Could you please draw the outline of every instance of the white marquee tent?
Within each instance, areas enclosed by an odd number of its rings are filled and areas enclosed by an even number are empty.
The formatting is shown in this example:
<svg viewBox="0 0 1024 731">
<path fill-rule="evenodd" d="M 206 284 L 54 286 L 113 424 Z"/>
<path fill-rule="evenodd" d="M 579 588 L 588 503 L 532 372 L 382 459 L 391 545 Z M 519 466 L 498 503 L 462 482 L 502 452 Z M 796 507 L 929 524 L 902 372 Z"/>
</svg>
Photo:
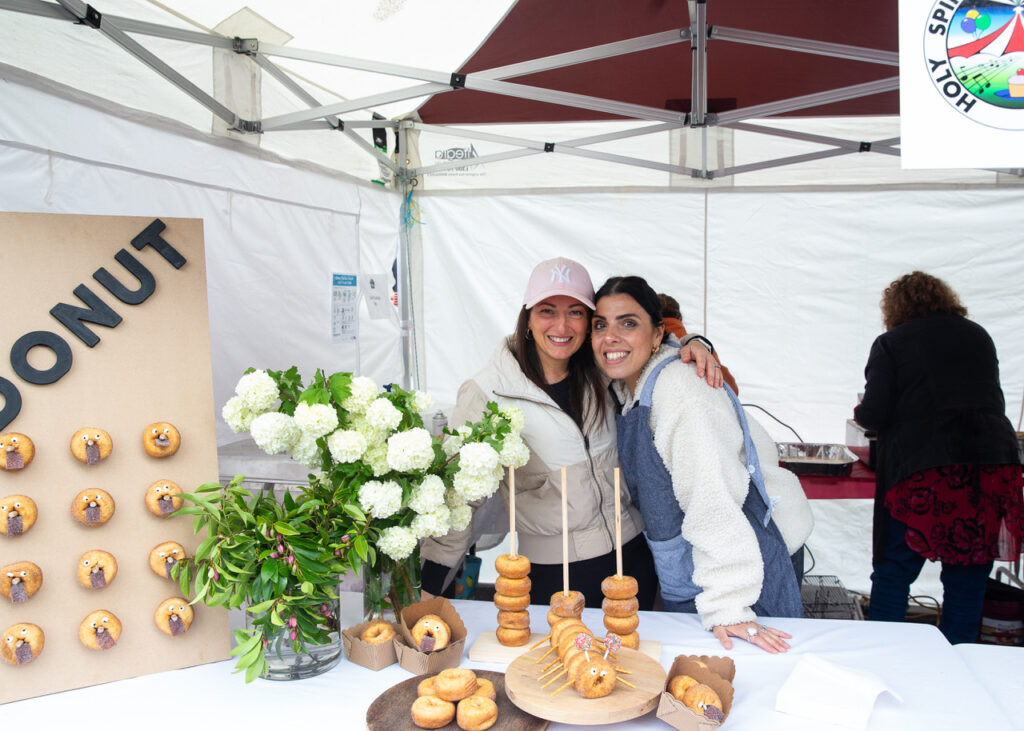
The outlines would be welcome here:
<svg viewBox="0 0 1024 731">
<path fill-rule="evenodd" d="M 437 0 L 250 2 L 246 8 L 220 0 L 111 0 L 93 8 L 75 0 L 0 0 L 0 206 L 3 210 L 203 218 L 206 238 L 215 398 L 222 404 L 246 366 L 354 369 L 385 383 L 409 378 L 445 405 L 512 326 L 528 272 L 538 260 L 561 254 L 585 262 L 597 284 L 611 274 L 639 273 L 680 301 L 688 329 L 708 334 L 739 381 L 742 401 L 759 405 L 793 428 L 805 442 L 843 442 L 871 341 L 881 330 L 878 299 L 889 280 L 916 267 L 948 279 L 998 346 L 1008 415 L 1017 425 L 1024 395 L 1024 327 L 1020 308 L 1024 266 L 1024 193 L 1017 170 L 902 170 L 899 165 L 899 119 L 894 115 L 777 117 L 794 105 L 758 107 L 756 119 L 734 112 L 729 124 L 699 124 L 695 112 L 714 122 L 706 100 L 715 93 L 694 72 L 692 116 L 591 97 L 571 100 L 565 91 L 519 93 L 601 111 L 594 120 L 425 125 L 415 117 L 429 93 L 452 91 L 452 78 L 497 24 L 526 2 Z M 380 320 L 361 309 L 358 343 L 340 343 L 330 337 L 331 273 L 388 273 L 397 255 L 401 309 Z M 550 60 L 465 75 L 465 88 L 508 94 L 507 78 L 569 62 Z M 681 2 L 692 24 L 673 30 L 671 42 L 697 48 L 717 41 L 695 31 L 717 3 Z M 895 49 L 859 49 L 832 40 L 815 42 L 813 53 L 871 54 L 894 66 Z M 627 47 L 608 43 L 575 58 L 605 58 L 670 42 L 646 37 Z M 766 35 L 727 27 L 720 40 L 769 45 Z M 855 93 L 893 92 L 893 67 L 873 87 Z M 765 418 L 765 425 L 780 442 L 797 440 L 791 431 Z M 372 148 L 374 127 L 387 129 L 388 155 Z M 821 102 L 852 98 L 829 90 Z M 221 422 L 218 441 L 234 438 Z M 792 50 L 798 38 L 775 39 Z"/>
</svg>

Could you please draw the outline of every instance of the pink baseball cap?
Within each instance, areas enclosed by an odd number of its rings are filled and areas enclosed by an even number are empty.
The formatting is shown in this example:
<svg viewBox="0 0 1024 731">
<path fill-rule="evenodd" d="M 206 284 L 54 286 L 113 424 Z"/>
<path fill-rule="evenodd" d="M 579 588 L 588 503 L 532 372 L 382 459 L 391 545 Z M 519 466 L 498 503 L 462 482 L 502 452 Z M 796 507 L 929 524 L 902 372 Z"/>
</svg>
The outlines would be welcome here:
<svg viewBox="0 0 1024 731">
<path fill-rule="evenodd" d="M 593 302 L 594 290 L 591 279 L 586 269 L 576 261 L 562 257 L 543 261 L 533 269 L 527 286 L 523 304 L 528 310 L 539 302 L 549 297 L 560 295 L 568 296 L 578 300 L 592 310 L 596 308 Z"/>
</svg>

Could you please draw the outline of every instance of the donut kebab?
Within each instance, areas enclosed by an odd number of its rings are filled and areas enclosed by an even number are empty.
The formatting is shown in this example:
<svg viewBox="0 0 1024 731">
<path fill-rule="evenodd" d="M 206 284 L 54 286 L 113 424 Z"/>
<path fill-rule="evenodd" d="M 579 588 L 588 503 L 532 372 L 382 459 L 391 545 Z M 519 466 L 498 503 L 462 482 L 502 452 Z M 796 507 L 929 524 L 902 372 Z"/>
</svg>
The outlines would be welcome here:
<svg viewBox="0 0 1024 731">
<path fill-rule="evenodd" d="M 496 559 L 495 564 L 498 576 L 495 582 L 494 602 L 498 610 L 496 636 L 500 644 L 507 646 L 521 646 L 527 644 L 530 638 L 530 620 L 527 608 L 530 603 L 531 582 L 529 578 L 531 563 L 527 557 L 517 554 L 503 554 Z"/>
<path fill-rule="evenodd" d="M 602 604 L 605 628 L 621 637 L 623 646 L 633 649 L 639 649 L 639 636 L 636 630 L 639 624 L 637 592 L 638 594 L 638 585 L 635 578 L 627 575 L 612 575 L 602 581 L 601 588 L 604 598 Z"/>
<path fill-rule="evenodd" d="M 604 697 L 612 692 L 617 681 L 634 688 L 633 684 L 619 677 L 619 673 L 630 673 L 626 669 L 615 665 L 608 658 L 621 648 L 621 639 L 613 633 L 608 633 L 603 643 L 585 628 L 574 624 L 559 624 L 559 631 L 551 633 L 552 646 L 558 649 L 558 659 L 552 663 L 538 676 L 538 681 L 558 671 L 540 687 L 546 688 L 564 675 L 568 675 L 568 681 L 552 692 L 552 697 L 571 685 L 581 697 L 590 699 Z M 603 656 L 600 648 L 604 647 Z"/>
<path fill-rule="evenodd" d="M 414 724 L 421 728 L 433 729 L 443 727 L 455 720 L 458 726 L 465 731 L 483 731 L 494 725 L 498 717 L 495 688 L 490 680 L 477 677 L 473 671 L 465 668 L 450 668 L 441 671 L 438 675 L 426 678 L 420 682 L 417 688 L 417 699 L 413 702 L 410 713 Z"/>
</svg>

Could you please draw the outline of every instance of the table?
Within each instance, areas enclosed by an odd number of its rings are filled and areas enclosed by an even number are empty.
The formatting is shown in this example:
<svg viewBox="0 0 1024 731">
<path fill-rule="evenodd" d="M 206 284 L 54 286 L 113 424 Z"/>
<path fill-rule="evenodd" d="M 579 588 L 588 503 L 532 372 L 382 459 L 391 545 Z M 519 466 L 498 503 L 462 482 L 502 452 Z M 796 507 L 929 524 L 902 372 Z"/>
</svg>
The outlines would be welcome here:
<svg viewBox="0 0 1024 731">
<path fill-rule="evenodd" d="M 965 663 L 974 677 L 986 688 L 1000 706 L 1005 715 L 1019 728 L 1024 728 L 1024 693 L 1021 692 L 1024 687 L 1024 648 L 1020 647 L 974 644 L 961 644 L 953 647 L 957 654 Z"/>
<path fill-rule="evenodd" d="M 808 499 L 813 500 L 836 499 L 866 499 L 873 500 L 875 492 L 875 472 L 871 470 L 860 459 L 853 464 L 849 475 L 839 476 L 831 476 L 807 474 L 797 475 Z"/>
<path fill-rule="evenodd" d="M 904 698 L 902 704 L 887 694 L 880 696 L 870 720 L 870 731 L 978 728 L 1002 731 L 1018 728 L 934 626 L 861 622 L 842 620 L 777 619 L 766 622 L 794 634 L 792 651 L 775 657 L 739 640 L 727 654 L 711 634 L 700 629 L 696 615 L 641 612 L 640 632 L 663 643 L 661 663 L 667 670 L 676 654 L 730 655 L 737 665 L 735 702 L 726 727 L 732 731 L 821 731 L 820 725 L 774 712 L 775 696 L 802 653 L 811 653 L 842 665 L 875 673 Z M 256 681 L 248 686 L 232 671 L 233 662 L 224 662 L 131 679 L 9 704 L 0 708 L 4 728 L 68 727 L 77 731 L 134 729 L 262 728 L 322 727 L 347 730 L 361 728 L 367 707 L 383 691 L 411 676 L 396 664 L 375 673 L 343 660 L 334 670 L 318 678 L 291 682 Z M 494 608 L 489 602 L 453 601 L 469 630 L 463 666 L 502 671 L 502 665 L 469 662 L 468 649 L 482 630 L 493 628 Z M 616 728 L 661 730 L 669 728 L 652 713 Z M 530 606 L 533 628 L 543 627 L 547 606 Z M 600 610 L 586 609 L 582 618 L 592 627 L 600 627 Z M 10 682 L 17 668 L 1 667 L 0 682 Z M 569 731 L 573 726 L 552 723 L 551 731 Z M 1016 696 L 1016 687 L 1006 690 L 992 687 L 991 691 Z M 972 699 L 964 708 L 957 707 L 958 698 Z"/>
</svg>

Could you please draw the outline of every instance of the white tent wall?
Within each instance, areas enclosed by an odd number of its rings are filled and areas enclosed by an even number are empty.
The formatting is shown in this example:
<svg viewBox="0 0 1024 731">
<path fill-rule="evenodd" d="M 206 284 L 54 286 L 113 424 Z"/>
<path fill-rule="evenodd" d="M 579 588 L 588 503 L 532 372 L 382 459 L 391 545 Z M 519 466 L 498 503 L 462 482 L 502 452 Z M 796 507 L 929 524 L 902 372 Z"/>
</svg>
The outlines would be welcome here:
<svg viewBox="0 0 1024 731">
<path fill-rule="evenodd" d="M 1024 389 L 1024 320 L 1020 308 L 1020 282 L 1024 280 L 1024 195 L 1019 190 L 989 187 L 969 189 L 854 189 L 652 192 L 456 194 L 433 193 L 420 196 L 423 241 L 427 387 L 442 404 L 453 404 L 459 384 L 483 366 L 501 339 L 514 325 L 528 273 L 536 262 L 562 254 L 586 264 L 597 286 L 611 274 L 644 274 L 655 289 L 673 294 L 680 302 L 687 328 L 709 335 L 738 380 L 742 402 L 759 405 L 796 429 L 804 441 L 846 443 L 845 424 L 863 387 L 863 369 L 871 343 L 882 329 L 878 304 L 884 287 L 898 275 L 919 267 L 946 279 L 959 293 L 973 318 L 989 330 L 998 348 L 1008 415 L 1016 425 Z M 810 543 L 817 560 L 816 573 L 838 574 L 848 588 L 868 591 L 870 570 L 870 504 L 865 501 L 814 501 L 819 525 Z M 936 569 L 930 566 L 914 586 L 914 592 L 941 597 Z M 778 441 L 796 441 L 794 434 L 754 409 L 753 413 Z"/>
<path fill-rule="evenodd" d="M 361 305 L 358 343 L 335 342 L 331 336 L 331 273 L 389 272 L 397 251 L 400 196 L 372 185 L 356 183 L 332 173 L 295 166 L 236 142 L 221 140 L 136 115 L 113 116 L 85 102 L 73 103 L 0 74 L 0 92 L 5 100 L 5 112 L 0 118 L 0 207 L 9 211 L 203 218 L 206 249 L 215 403 L 222 404 L 232 395 L 234 384 L 246 367 L 286 368 L 294 363 L 307 378 L 317 369 L 358 371 L 380 382 L 400 381 L 403 368 L 399 349 L 397 318 L 372 320 Z M 218 443 L 236 438 L 218 417 Z M 60 125 L 38 123 L 40 119 L 61 121 Z M 4 331 L 10 341 L 19 334 Z"/>
</svg>

